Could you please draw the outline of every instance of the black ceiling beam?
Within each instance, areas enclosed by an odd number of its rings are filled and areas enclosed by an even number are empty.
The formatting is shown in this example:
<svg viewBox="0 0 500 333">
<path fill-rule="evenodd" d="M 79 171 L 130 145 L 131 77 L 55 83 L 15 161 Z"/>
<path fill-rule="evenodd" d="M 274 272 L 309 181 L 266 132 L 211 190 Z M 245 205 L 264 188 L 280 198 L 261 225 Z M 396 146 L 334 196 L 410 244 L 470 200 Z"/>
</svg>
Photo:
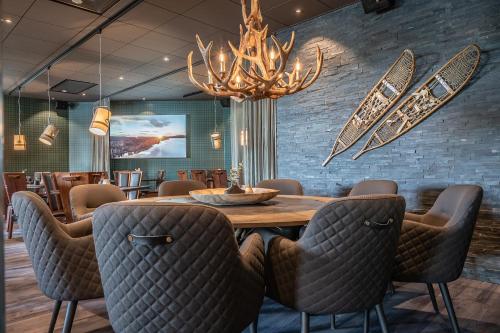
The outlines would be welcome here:
<svg viewBox="0 0 500 333">
<path fill-rule="evenodd" d="M 139 87 L 150 83 L 157 80 L 176 74 L 180 72 L 186 71 L 189 68 L 186 66 L 179 68 L 163 74 L 153 77 L 149 79 L 136 84 L 118 91 L 112 93 L 104 97 L 108 98 L 122 93 Z M 204 63 L 204 61 L 202 60 L 196 61 L 198 62 L 193 63 L 193 67 Z"/>
<path fill-rule="evenodd" d="M 113 23 L 144 1 L 145 0 L 135 0 L 130 3 L 108 18 L 105 21 L 88 33 L 83 37 L 47 63 L 21 82 L 21 83 L 9 92 L 9 96 L 10 95 L 15 92 L 22 87 L 28 84 L 34 80 L 43 73 L 50 67 L 54 65 L 65 57 L 74 50 L 82 45 Z"/>
</svg>

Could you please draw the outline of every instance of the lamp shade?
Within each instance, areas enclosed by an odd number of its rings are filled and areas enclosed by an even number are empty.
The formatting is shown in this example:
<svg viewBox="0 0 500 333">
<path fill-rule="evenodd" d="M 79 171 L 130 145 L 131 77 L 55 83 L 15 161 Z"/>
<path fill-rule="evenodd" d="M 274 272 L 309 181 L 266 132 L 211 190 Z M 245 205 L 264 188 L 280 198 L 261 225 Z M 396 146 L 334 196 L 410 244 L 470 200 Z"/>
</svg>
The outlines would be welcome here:
<svg viewBox="0 0 500 333">
<path fill-rule="evenodd" d="M 14 145 L 13 149 L 17 151 L 22 151 L 26 150 L 26 139 L 24 135 L 20 134 L 18 135 L 14 135 Z"/>
<path fill-rule="evenodd" d="M 109 129 L 109 124 L 111 116 L 111 112 L 108 107 L 104 106 L 99 106 L 95 109 L 92 121 L 90 125 L 89 130 L 92 134 L 100 136 L 106 135 Z"/>
<path fill-rule="evenodd" d="M 220 133 L 219 132 L 215 132 L 211 134 L 211 140 L 213 149 L 218 150 L 222 148 L 222 138 Z"/>
<path fill-rule="evenodd" d="M 41 135 L 40 134 L 39 141 L 40 141 L 45 144 L 51 146 L 59 132 L 59 131 L 53 124 L 49 124 L 45 129 Z"/>
</svg>

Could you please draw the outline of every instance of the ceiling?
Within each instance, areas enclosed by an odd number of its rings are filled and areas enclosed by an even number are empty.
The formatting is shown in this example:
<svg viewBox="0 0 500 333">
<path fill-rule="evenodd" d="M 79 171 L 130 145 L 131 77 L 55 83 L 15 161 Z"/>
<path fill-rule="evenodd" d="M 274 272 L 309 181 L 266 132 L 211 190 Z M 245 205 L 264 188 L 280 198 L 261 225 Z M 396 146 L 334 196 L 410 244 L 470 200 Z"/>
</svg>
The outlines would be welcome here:
<svg viewBox="0 0 500 333">
<path fill-rule="evenodd" d="M 112 99 L 121 100 L 144 99 L 152 100 L 165 99 L 181 99 L 183 95 L 198 91 L 189 81 L 184 70 L 122 93 L 117 92 L 162 74 L 173 72 L 186 66 L 186 57 L 189 51 L 194 50 L 194 62 L 201 59 L 194 39 L 197 32 L 205 42 L 213 39 L 216 48 L 226 44 L 226 40 L 239 41 L 238 26 L 242 22 L 240 0 L 145 0 L 102 31 L 103 65 L 103 95 L 113 95 Z M 17 85 L 119 10 L 133 1 L 121 0 L 101 15 L 48 0 L 3 0 L 2 32 L 4 65 L 3 86 L 5 94 L 15 89 Z M 264 23 L 268 24 L 272 32 L 355 2 L 354 0 L 261 0 Z M 76 49 L 51 68 L 51 87 L 66 79 L 98 83 L 98 37 L 96 36 Z M 23 88 L 23 96 L 46 98 L 47 78 L 45 73 Z M 94 86 L 83 94 L 51 93 L 56 99 L 71 101 L 87 100 L 94 101 L 98 98 L 99 86 Z M 201 65 L 194 69 L 198 75 L 206 75 L 206 71 Z M 203 93 L 190 98 L 208 98 Z"/>
</svg>

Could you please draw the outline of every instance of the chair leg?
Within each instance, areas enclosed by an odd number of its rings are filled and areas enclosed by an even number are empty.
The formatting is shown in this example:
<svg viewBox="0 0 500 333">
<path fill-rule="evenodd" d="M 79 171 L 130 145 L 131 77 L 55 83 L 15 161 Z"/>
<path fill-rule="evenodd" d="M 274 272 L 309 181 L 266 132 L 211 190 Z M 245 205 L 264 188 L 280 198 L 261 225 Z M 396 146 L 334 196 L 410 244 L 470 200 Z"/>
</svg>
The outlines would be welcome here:
<svg viewBox="0 0 500 333">
<path fill-rule="evenodd" d="M 331 329 L 334 330 L 337 328 L 336 323 L 336 319 L 335 314 L 332 314 L 331 317 Z"/>
<path fill-rule="evenodd" d="M 258 318 L 253 322 L 251 323 L 250 328 L 250 333 L 257 333 L 258 325 Z"/>
<path fill-rule="evenodd" d="M 439 309 L 437 303 L 437 302 L 433 285 L 431 283 L 427 283 L 427 286 L 431 300 L 433 307 L 434 310 L 437 315 L 439 313 Z"/>
<path fill-rule="evenodd" d="M 370 310 L 365 310 L 364 313 L 364 328 L 363 332 L 366 333 L 370 332 L 369 331 Z"/>
<path fill-rule="evenodd" d="M 14 217 L 13 210 L 12 206 L 9 206 L 7 212 L 7 217 L 6 219 L 7 225 L 8 239 L 12 239 L 14 223 Z"/>
<path fill-rule="evenodd" d="M 62 302 L 63 301 L 56 300 L 54 306 L 50 323 L 48 333 L 53 333 L 54 331 L 55 326 L 60 310 Z"/>
<path fill-rule="evenodd" d="M 389 333 L 389 332 L 385 315 L 382 304 L 379 304 L 375 306 L 375 307 L 378 319 L 383 333 Z"/>
<path fill-rule="evenodd" d="M 394 295 L 395 293 L 395 289 L 394 285 L 392 281 L 390 281 L 388 285 L 388 289 L 391 295 Z"/>
<path fill-rule="evenodd" d="M 460 333 L 460 330 L 456 316 L 452 302 L 447 285 L 446 283 L 438 283 L 448 314 L 452 327 L 454 333 Z"/>
<path fill-rule="evenodd" d="M 309 333 L 309 314 L 304 312 L 302 312 L 301 315 L 301 333 Z"/>
<path fill-rule="evenodd" d="M 78 301 L 71 301 L 67 306 L 66 316 L 64 322 L 62 333 L 70 333 L 72 328 L 73 322 L 77 307 Z"/>
</svg>

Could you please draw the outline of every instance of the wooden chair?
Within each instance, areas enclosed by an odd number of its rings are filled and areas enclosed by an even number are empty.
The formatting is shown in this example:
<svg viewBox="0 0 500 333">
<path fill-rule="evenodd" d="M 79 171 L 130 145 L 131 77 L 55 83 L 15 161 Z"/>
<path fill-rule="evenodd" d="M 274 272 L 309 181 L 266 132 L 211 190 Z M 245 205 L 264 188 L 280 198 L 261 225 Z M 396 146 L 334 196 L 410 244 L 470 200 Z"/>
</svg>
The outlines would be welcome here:
<svg viewBox="0 0 500 333">
<path fill-rule="evenodd" d="M 49 172 L 42 172 L 41 175 L 41 181 L 45 188 L 48 203 L 50 208 L 53 215 L 57 218 L 65 216 L 59 190 L 58 190 L 52 174 Z"/>
<path fill-rule="evenodd" d="M 103 179 L 107 179 L 108 177 L 108 173 L 104 171 L 102 172 L 90 172 L 89 175 L 89 184 L 99 184 L 100 180 Z"/>
<path fill-rule="evenodd" d="M 72 222 L 72 216 L 71 207 L 70 203 L 69 196 L 70 189 L 74 186 L 80 185 L 84 185 L 89 183 L 89 172 L 55 172 L 53 175 L 57 188 L 59 191 L 64 213 L 66 217 L 66 222 Z"/>
<path fill-rule="evenodd" d="M 132 171 L 130 172 L 129 185 L 131 187 L 136 186 L 140 186 L 142 181 L 143 173 L 142 171 Z M 136 191 L 129 191 L 127 195 L 129 200 L 138 199 L 140 196 L 140 190 Z"/>
<path fill-rule="evenodd" d="M 228 184 L 227 171 L 223 169 L 215 169 L 217 170 L 212 170 L 212 179 L 214 188 L 227 188 Z"/>
<path fill-rule="evenodd" d="M 6 221 L 7 227 L 8 239 L 12 238 L 14 223 L 15 218 L 11 200 L 14 193 L 20 191 L 27 191 L 27 181 L 25 173 L 19 172 L 3 172 L 3 178 L 5 190 L 8 206 L 7 205 Z"/>
<path fill-rule="evenodd" d="M 207 171 L 205 170 L 191 170 L 191 179 L 197 181 L 198 181 L 206 185 L 207 183 Z"/>
<path fill-rule="evenodd" d="M 177 172 L 178 180 L 184 180 L 182 181 L 188 180 L 188 175 L 186 171 L 184 170 L 178 170 Z"/>
<path fill-rule="evenodd" d="M 115 185 L 119 187 L 125 187 L 129 186 L 130 178 L 130 171 L 114 171 L 114 177 Z"/>
</svg>

